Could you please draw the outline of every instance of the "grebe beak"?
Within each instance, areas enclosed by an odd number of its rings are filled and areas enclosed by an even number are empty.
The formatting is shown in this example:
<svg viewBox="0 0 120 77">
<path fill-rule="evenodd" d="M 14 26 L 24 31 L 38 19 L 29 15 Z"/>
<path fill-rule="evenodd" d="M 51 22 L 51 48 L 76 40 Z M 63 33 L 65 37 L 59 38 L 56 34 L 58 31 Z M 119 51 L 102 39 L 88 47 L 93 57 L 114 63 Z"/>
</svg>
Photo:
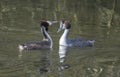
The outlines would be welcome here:
<svg viewBox="0 0 120 77">
<path fill-rule="evenodd" d="M 63 30 L 64 28 L 65 30 L 65 25 L 62 20 L 60 23 L 59 29 L 58 27 L 57 33 Z"/>
<path fill-rule="evenodd" d="M 59 22 L 55 20 L 53 21 L 48 21 L 46 22 L 50 24 L 48 25 L 52 25 Z"/>
</svg>

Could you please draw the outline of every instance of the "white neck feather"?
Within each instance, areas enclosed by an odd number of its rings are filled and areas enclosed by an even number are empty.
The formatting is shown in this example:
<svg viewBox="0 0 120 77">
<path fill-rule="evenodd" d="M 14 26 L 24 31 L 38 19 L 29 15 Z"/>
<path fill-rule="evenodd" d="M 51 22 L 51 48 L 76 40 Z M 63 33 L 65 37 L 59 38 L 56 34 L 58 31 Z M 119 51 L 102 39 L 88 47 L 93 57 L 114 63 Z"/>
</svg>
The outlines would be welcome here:
<svg viewBox="0 0 120 77">
<path fill-rule="evenodd" d="M 53 46 L 53 43 L 52 39 L 48 33 L 46 31 L 46 34 L 48 38 L 48 39 L 50 42 L 50 48 L 54 47 Z"/>
<path fill-rule="evenodd" d="M 68 45 L 67 42 L 67 38 L 69 31 L 69 29 L 65 29 L 64 32 L 61 37 L 59 41 L 59 45 L 62 45 L 67 46 Z"/>
</svg>

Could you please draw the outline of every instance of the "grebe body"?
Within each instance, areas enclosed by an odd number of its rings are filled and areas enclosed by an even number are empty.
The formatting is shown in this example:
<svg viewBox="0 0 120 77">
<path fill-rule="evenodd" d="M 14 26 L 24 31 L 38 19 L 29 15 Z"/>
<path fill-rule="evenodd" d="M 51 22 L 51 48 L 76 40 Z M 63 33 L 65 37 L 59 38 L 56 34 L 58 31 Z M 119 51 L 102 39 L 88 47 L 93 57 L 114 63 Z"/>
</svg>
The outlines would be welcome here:
<svg viewBox="0 0 120 77">
<path fill-rule="evenodd" d="M 82 38 L 76 38 L 70 39 L 69 40 L 68 35 L 70 31 L 71 26 L 69 22 L 65 21 L 61 21 L 60 24 L 60 28 L 59 26 L 58 32 L 59 32 L 64 29 L 64 31 L 61 37 L 60 36 L 59 45 L 69 47 L 93 47 L 94 45 L 95 40 L 86 40 Z"/>
</svg>

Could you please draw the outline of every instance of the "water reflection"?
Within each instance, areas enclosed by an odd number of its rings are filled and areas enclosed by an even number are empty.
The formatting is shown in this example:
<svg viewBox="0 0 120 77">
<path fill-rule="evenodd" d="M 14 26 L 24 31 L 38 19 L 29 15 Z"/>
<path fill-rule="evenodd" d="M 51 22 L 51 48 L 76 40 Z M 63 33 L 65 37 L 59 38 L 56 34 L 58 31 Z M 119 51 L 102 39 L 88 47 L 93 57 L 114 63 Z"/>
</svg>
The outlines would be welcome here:
<svg viewBox="0 0 120 77">
<path fill-rule="evenodd" d="M 52 70 L 50 69 L 51 63 L 51 51 L 49 50 L 44 50 L 42 51 L 19 51 L 18 58 L 19 56 L 19 58 L 22 62 L 24 66 L 24 70 L 26 71 L 23 71 L 31 76 L 36 76 L 34 77 L 44 75 Z"/>
<path fill-rule="evenodd" d="M 66 55 L 68 48 L 64 46 L 59 46 L 59 53 L 60 63 L 63 63 L 65 60 Z"/>
<path fill-rule="evenodd" d="M 68 47 L 63 46 L 59 46 L 59 56 L 60 62 L 59 60 L 60 64 L 60 65 L 58 69 L 61 70 L 68 69 L 70 66 L 66 64 L 64 64 L 67 54 L 68 50 Z"/>
</svg>

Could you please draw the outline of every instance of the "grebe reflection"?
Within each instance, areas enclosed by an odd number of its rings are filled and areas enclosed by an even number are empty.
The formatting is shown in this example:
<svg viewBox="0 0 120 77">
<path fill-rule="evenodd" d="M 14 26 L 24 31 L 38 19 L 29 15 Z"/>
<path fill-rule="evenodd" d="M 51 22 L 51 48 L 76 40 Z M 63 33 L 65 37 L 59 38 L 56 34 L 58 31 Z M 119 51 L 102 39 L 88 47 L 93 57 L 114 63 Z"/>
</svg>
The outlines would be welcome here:
<svg viewBox="0 0 120 77">
<path fill-rule="evenodd" d="M 69 67 L 69 65 L 68 64 L 64 64 L 64 63 L 66 59 L 68 48 L 68 47 L 63 46 L 59 46 L 59 59 L 60 65 L 58 69 L 60 71 L 66 69 L 70 68 Z"/>
<path fill-rule="evenodd" d="M 51 50 L 44 50 L 44 53 L 43 51 L 39 51 L 33 52 L 32 51 L 28 52 L 23 51 L 19 51 L 18 56 L 19 62 L 24 63 L 24 66 L 27 71 L 25 72 L 31 71 L 31 76 L 33 74 L 32 71 L 37 71 L 36 74 L 40 75 L 38 74 L 42 75 L 46 74 L 46 73 L 51 71 L 51 65 L 52 61 L 51 56 Z M 29 69 L 31 68 L 37 68 L 35 69 Z M 31 62 L 28 61 L 29 59 L 30 61 Z"/>
<path fill-rule="evenodd" d="M 64 46 L 59 46 L 59 53 L 60 63 L 63 63 L 65 60 L 66 55 L 67 51 L 68 48 Z"/>
</svg>

